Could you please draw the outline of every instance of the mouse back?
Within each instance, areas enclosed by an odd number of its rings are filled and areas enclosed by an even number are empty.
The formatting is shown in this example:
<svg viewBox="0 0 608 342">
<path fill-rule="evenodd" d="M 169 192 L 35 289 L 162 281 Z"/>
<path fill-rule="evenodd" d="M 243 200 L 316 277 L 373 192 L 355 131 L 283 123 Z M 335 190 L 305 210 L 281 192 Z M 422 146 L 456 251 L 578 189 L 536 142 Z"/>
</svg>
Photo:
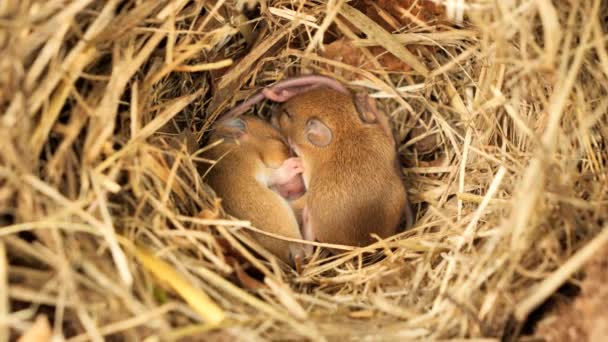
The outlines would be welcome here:
<svg viewBox="0 0 608 342">
<path fill-rule="evenodd" d="M 396 146 L 388 120 L 376 107 L 374 100 L 361 93 L 351 96 L 328 89 L 319 88 L 294 97 L 286 102 L 275 120 L 280 128 L 289 138 L 292 146 L 304 163 L 305 182 L 308 187 L 307 206 L 314 235 L 322 242 L 361 246 L 372 242 L 371 233 L 385 238 L 396 233 L 405 220 L 410 224 L 412 216 L 408 206 L 407 194 L 402 179 L 397 154 Z"/>
</svg>

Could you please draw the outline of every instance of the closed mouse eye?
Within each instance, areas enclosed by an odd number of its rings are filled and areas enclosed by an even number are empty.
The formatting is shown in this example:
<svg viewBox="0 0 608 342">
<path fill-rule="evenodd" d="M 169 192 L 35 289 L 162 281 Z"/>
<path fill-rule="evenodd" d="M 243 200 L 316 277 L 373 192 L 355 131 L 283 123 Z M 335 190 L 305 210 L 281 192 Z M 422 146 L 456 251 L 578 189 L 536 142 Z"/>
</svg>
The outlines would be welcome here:
<svg viewBox="0 0 608 342">
<path fill-rule="evenodd" d="M 318 147 L 325 147 L 331 143 L 333 136 L 331 129 L 319 120 L 314 118 L 307 121 L 305 128 L 305 135 L 307 140 L 312 144 Z"/>
</svg>

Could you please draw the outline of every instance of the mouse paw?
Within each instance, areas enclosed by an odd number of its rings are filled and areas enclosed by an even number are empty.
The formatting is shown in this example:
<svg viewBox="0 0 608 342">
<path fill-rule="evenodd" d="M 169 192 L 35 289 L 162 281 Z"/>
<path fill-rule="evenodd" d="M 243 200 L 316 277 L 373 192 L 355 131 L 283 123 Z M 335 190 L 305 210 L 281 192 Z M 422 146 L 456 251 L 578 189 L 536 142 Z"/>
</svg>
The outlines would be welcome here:
<svg viewBox="0 0 608 342">
<path fill-rule="evenodd" d="M 271 186 L 276 185 L 282 185 L 287 184 L 293 182 L 294 178 L 299 177 L 303 173 L 304 169 L 300 159 L 295 157 L 286 159 L 280 167 L 272 171 L 271 180 Z"/>
<path fill-rule="evenodd" d="M 278 192 L 283 197 L 289 199 L 294 199 L 300 197 L 305 191 L 305 187 L 302 176 L 304 169 L 300 159 L 298 158 L 288 158 L 278 169 L 272 170 L 270 177 L 268 186 Z"/>
</svg>

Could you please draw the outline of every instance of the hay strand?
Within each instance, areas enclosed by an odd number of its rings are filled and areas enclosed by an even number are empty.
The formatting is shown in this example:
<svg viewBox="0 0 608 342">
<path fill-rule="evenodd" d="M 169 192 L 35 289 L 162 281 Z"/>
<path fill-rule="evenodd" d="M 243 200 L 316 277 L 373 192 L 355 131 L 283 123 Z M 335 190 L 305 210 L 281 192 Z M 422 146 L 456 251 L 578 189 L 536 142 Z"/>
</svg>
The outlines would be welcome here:
<svg viewBox="0 0 608 342">
<path fill-rule="evenodd" d="M 426 77 L 429 73 L 429 71 L 425 65 L 415 56 L 402 46 L 394 37 L 372 20 L 359 11 L 348 5 L 344 5 L 341 9 L 344 16 L 354 25 L 367 35 L 372 40 L 386 49 L 422 75 Z"/>
<path fill-rule="evenodd" d="M 183 340 L 506 340 L 519 337 L 511 324 L 520 326 L 564 285 L 578 285 L 586 270 L 580 266 L 605 247 L 608 212 L 608 114 L 608 29 L 605 18 L 608 8 L 604 1 L 524 0 L 515 2 L 402 0 L 398 1 L 157 1 L 30 1 L 0 0 L 0 194 L 0 340 L 12 340 L 38 332 L 69 341 L 116 339 L 128 341 Z M 222 142 L 207 145 L 207 138 L 219 116 L 265 87 L 292 76 L 312 73 L 332 77 L 354 90 L 366 90 L 388 117 L 394 132 L 408 193 L 417 214 L 415 227 L 362 248 L 314 242 L 315 253 L 298 271 L 290 269 L 258 244 L 250 233 L 265 233 L 224 208 L 200 171 L 217 162 L 200 156 Z M 243 114 L 269 118 L 275 105 L 265 101 Z M 341 250 L 332 256 L 326 249 Z"/>
<path fill-rule="evenodd" d="M 8 263 L 5 244 L 0 241 L 0 293 L 2 293 L 0 300 L 0 322 L 8 322 L 8 318 L 11 310 L 9 304 L 10 304 L 8 292 Z M 4 341 L 8 341 L 9 337 L 9 327 L 7 323 L 2 323 L 0 326 L 0 340 Z"/>
<path fill-rule="evenodd" d="M 165 281 L 190 304 L 193 309 L 209 324 L 212 326 L 220 324 L 225 318 L 225 312 L 220 308 L 210 299 L 206 293 L 193 287 L 188 281 L 173 270 L 169 265 L 141 247 L 134 245 L 134 253 L 143 265 L 159 279 Z"/>
<path fill-rule="evenodd" d="M 522 322 L 529 314 L 534 309 L 556 291 L 558 287 L 562 285 L 591 258 L 595 256 L 605 246 L 608 241 L 608 227 L 604 227 L 601 233 L 583 247 L 548 277 L 539 284 L 529 297 L 519 303 L 515 312 L 515 318 Z"/>
</svg>

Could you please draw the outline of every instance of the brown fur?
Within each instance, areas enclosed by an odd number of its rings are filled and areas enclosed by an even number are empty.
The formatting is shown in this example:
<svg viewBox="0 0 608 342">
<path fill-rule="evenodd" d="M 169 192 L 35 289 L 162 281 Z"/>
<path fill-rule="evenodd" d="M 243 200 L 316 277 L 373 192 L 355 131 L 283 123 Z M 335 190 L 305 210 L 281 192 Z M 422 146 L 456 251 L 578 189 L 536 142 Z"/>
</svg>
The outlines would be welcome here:
<svg viewBox="0 0 608 342">
<path fill-rule="evenodd" d="M 256 228 L 287 237 L 302 239 L 296 218 L 289 205 L 288 201 L 270 188 L 272 184 L 266 183 L 273 171 L 279 168 L 289 156 L 289 151 L 278 131 L 270 125 L 262 120 L 250 117 L 241 118 L 247 124 L 246 132 L 238 137 L 231 137 L 234 132 L 229 126 L 219 124 L 215 132 L 211 135 L 210 142 L 225 138 L 225 142 L 211 149 L 204 156 L 214 160 L 220 160 L 209 170 L 206 180 L 221 198 L 225 210 L 238 218 L 251 221 L 252 225 Z M 285 262 L 290 263 L 290 253 L 298 254 L 303 247 L 299 244 L 291 243 L 260 234 L 252 234 L 267 249 Z M 265 179 L 260 180 L 256 175 Z"/>
<path fill-rule="evenodd" d="M 383 238 L 389 237 L 397 232 L 402 216 L 409 208 L 406 191 L 400 178 L 394 141 L 391 136 L 387 136 L 387 130 L 380 119 L 371 124 L 363 122 L 350 96 L 327 88 L 319 88 L 292 98 L 284 104 L 283 110 L 275 119 L 283 134 L 287 136 L 293 148 L 301 159 L 304 167 L 304 180 L 307 190 L 305 202 L 308 213 L 308 220 L 314 236 L 319 242 L 363 246 L 373 242 L 371 234 L 376 234 Z M 305 132 L 306 123 L 312 118 L 316 118 L 323 122 L 332 132 L 332 141 L 326 147 L 318 147 L 308 141 Z"/>
</svg>

